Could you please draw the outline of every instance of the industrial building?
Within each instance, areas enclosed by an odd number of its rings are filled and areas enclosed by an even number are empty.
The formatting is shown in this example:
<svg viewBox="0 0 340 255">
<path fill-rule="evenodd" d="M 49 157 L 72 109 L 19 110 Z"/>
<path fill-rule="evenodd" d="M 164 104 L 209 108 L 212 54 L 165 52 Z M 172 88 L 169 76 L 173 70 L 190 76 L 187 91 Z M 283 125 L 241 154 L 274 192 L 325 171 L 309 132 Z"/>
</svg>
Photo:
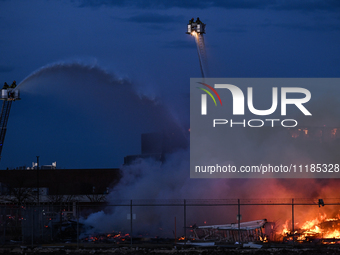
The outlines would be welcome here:
<svg viewBox="0 0 340 255">
<path fill-rule="evenodd" d="M 6 191 L 4 190 L 7 185 L 8 192 L 12 188 L 35 188 L 40 187 L 42 193 L 49 195 L 75 195 L 98 194 L 103 194 L 107 193 L 108 189 L 118 183 L 120 177 L 120 173 L 119 169 L 49 169 L 39 170 L 33 169 L 35 170 L 0 170 L 0 179 L 3 189 L 3 195 Z"/>
<path fill-rule="evenodd" d="M 124 164 L 128 165 L 134 162 L 135 160 L 145 158 L 152 158 L 159 161 L 164 162 L 166 154 L 172 153 L 179 149 L 185 149 L 189 146 L 188 136 L 185 134 L 177 132 L 165 133 L 157 132 L 152 133 L 145 133 L 141 135 L 141 154 L 135 155 L 129 155 L 124 158 Z"/>
</svg>

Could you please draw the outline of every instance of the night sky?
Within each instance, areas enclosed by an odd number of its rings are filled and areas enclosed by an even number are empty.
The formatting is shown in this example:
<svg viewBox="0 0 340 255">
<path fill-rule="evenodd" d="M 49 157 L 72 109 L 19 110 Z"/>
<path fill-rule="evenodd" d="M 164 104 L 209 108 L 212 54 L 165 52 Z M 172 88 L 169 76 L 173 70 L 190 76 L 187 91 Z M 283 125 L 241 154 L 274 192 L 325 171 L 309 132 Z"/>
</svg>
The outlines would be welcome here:
<svg viewBox="0 0 340 255">
<path fill-rule="evenodd" d="M 189 19 L 199 17 L 206 25 L 205 41 L 208 65 L 207 77 L 340 77 L 340 2 L 336 0 L 227 0 L 194 1 L 74 0 L 0 0 L 0 81 L 10 83 L 15 80 L 19 83 L 32 73 L 44 67 L 39 74 L 21 87 L 22 100 L 13 103 L 0 164 L 1 169 L 29 166 L 40 155 L 40 164 L 49 164 L 55 160 L 59 168 L 115 168 L 123 164 L 123 156 L 140 153 L 140 133 L 157 131 L 158 125 L 173 126 L 186 131 L 189 127 L 189 85 L 191 77 L 201 77 L 196 47 L 194 38 L 185 33 Z"/>
</svg>

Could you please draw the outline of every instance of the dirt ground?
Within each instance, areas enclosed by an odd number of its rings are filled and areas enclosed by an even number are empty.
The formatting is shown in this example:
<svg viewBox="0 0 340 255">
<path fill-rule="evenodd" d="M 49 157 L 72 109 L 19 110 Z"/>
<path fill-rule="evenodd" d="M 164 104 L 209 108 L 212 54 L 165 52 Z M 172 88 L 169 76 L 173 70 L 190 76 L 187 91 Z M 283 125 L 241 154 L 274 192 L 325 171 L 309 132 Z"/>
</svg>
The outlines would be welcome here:
<svg viewBox="0 0 340 255">
<path fill-rule="evenodd" d="M 309 255 L 340 254 L 340 246 L 319 246 L 321 247 L 303 248 L 265 248 L 257 249 L 231 248 L 233 249 L 217 247 L 209 248 L 171 248 L 173 249 L 165 248 L 142 248 L 136 247 L 132 248 L 128 247 L 114 248 L 84 248 L 78 249 L 63 247 L 42 247 L 30 248 L 24 247 L 0 248 L 0 254 L 23 254 L 30 255 L 37 254 L 42 255 L 47 254 L 51 255 L 64 254 L 72 255 L 85 254 L 109 255 L 107 254 L 126 255 L 142 255 L 146 254 L 159 255 L 173 254 L 190 255 L 225 255 L 252 254 L 279 255 L 283 254 L 288 255 L 292 254 L 295 255 Z"/>
</svg>

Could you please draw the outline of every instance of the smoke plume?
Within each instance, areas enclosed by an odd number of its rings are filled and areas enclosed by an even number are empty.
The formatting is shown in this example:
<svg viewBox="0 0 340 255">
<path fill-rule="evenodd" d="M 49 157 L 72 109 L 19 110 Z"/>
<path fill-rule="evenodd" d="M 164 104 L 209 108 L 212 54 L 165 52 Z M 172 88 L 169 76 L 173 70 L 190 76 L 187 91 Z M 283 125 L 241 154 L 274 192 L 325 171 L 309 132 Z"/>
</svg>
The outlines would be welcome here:
<svg viewBox="0 0 340 255">
<path fill-rule="evenodd" d="M 270 221 L 276 222 L 279 228 L 292 217 L 291 203 L 294 197 L 296 204 L 302 201 L 316 204 L 307 206 L 295 205 L 295 224 L 301 223 L 325 213 L 331 218 L 340 212 L 337 206 L 318 207 L 317 200 L 321 198 L 330 203 L 339 189 L 339 180 L 327 179 L 205 179 L 190 179 L 189 172 L 189 150 L 181 150 L 167 156 L 164 163 L 149 159 L 140 159 L 133 164 L 121 168 L 123 176 L 119 184 L 113 188 L 108 197 L 108 204 L 124 204 L 128 206 L 115 206 L 103 211 L 91 214 L 84 223 L 93 227 L 87 234 L 116 231 L 130 232 L 128 216 L 130 199 L 134 203 L 133 210 L 137 218 L 133 222 L 134 235 L 161 235 L 169 237 L 173 236 L 175 217 L 181 236 L 183 232 L 183 208 L 184 198 L 187 202 L 186 213 L 187 227 L 194 224 L 203 225 L 231 223 L 236 223 L 237 206 L 209 206 L 205 205 L 190 206 L 190 203 L 213 204 L 217 200 L 231 200 L 240 199 L 244 203 L 279 203 L 288 205 L 241 206 L 242 221 L 256 220 L 265 218 Z M 329 140 L 293 138 L 290 132 L 280 129 L 272 129 L 258 130 L 251 132 L 247 129 L 243 129 L 228 136 L 228 149 L 225 157 L 226 163 L 245 162 L 269 163 L 273 165 L 288 164 L 308 164 L 321 162 L 338 163 L 340 145 L 337 139 Z M 329 97 L 320 97 L 311 108 L 314 115 L 320 116 L 318 123 L 312 124 L 302 119 L 298 121 L 305 128 L 338 127 L 339 121 L 336 117 L 339 110 Z M 139 204 L 152 204 L 154 203 L 166 204 L 162 206 L 140 206 Z M 331 102 L 323 107 L 316 107 L 326 101 Z M 166 206 L 173 203 L 183 204 L 181 206 Z M 207 153 L 209 152 L 209 144 L 205 144 Z"/>
<path fill-rule="evenodd" d="M 190 206 L 192 198 L 213 203 L 214 199 L 266 200 L 300 198 L 316 199 L 321 198 L 335 198 L 339 188 L 339 181 L 326 179 L 189 179 L 189 149 L 181 149 L 173 153 L 166 155 L 163 163 L 152 159 L 141 159 L 130 165 L 121 167 L 122 179 L 110 192 L 107 198 L 107 208 L 88 216 L 83 222 L 89 227 L 87 234 L 121 231 L 130 233 L 130 221 L 126 219 L 130 211 L 130 199 L 133 204 L 133 214 L 137 214 L 133 224 L 133 235 L 152 235 L 173 236 L 175 227 L 174 222 L 176 217 L 178 237 L 183 234 L 183 205 L 184 199 L 188 200 L 187 213 L 187 226 L 194 224 L 219 224 L 236 222 L 237 206 Z M 86 112 L 87 120 L 101 125 L 100 130 L 104 131 L 108 145 L 100 145 L 92 149 L 94 154 L 103 149 L 110 151 L 111 156 L 122 157 L 140 152 L 139 146 L 131 153 L 132 144 L 140 140 L 140 134 L 157 131 L 170 132 L 174 130 L 183 133 L 183 139 L 187 139 L 185 132 L 188 128 L 177 120 L 190 118 L 179 112 L 175 112 L 171 106 L 165 104 L 163 99 L 155 99 L 136 93 L 136 84 L 129 80 L 120 78 L 96 65 L 86 65 L 79 63 L 56 63 L 44 67 L 33 73 L 19 84 L 19 88 L 24 92 L 55 98 L 77 113 Z M 246 132 L 241 132 L 236 136 L 231 136 L 228 142 L 230 149 L 224 159 L 228 162 L 241 162 L 248 159 L 275 164 L 281 164 L 295 159 L 301 162 L 338 162 L 339 154 L 339 144 L 337 140 L 331 142 L 294 140 L 281 130 L 273 129 L 270 134 L 258 132 L 251 135 Z M 242 221 L 254 220 L 265 218 L 283 223 L 291 217 L 291 206 L 243 206 L 241 209 Z M 311 109 L 314 115 L 319 115 L 320 123 L 314 123 L 318 128 L 322 125 L 333 127 L 339 125 L 338 117 L 339 109 L 330 96 L 324 96 Z M 296 207 L 296 221 L 323 212 L 331 213 L 338 212 L 338 208 L 330 206 L 315 207 Z M 72 150 L 80 150 L 76 143 L 73 147 L 68 143 Z M 145 206 L 162 202 L 165 206 Z M 302 125 L 311 126 L 307 119 Z M 65 148 L 66 152 L 72 155 L 72 151 Z M 70 123 L 69 129 L 74 124 Z"/>
</svg>

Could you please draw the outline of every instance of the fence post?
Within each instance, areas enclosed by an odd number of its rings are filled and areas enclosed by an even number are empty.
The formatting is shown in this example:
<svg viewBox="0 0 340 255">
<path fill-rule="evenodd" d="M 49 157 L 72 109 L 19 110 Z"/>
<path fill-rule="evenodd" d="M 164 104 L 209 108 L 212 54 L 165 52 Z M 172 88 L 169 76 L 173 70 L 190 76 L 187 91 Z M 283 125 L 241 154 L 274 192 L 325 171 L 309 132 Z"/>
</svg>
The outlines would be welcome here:
<svg viewBox="0 0 340 255">
<path fill-rule="evenodd" d="M 175 238 L 175 246 L 177 243 L 177 233 L 176 220 L 176 216 L 174 217 L 175 223 L 175 234 L 174 232 Z"/>
<path fill-rule="evenodd" d="M 238 217 L 237 215 L 238 223 L 238 238 L 239 246 L 241 246 L 241 242 L 240 223 L 241 218 L 240 209 L 240 199 L 238 199 Z"/>
<path fill-rule="evenodd" d="M 184 231 L 185 245 L 187 241 L 186 230 L 186 199 L 184 199 Z"/>
<path fill-rule="evenodd" d="M 132 211 L 133 213 L 132 208 L 132 199 L 130 202 L 130 216 L 131 222 L 130 220 L 131 224 L 131 228 L 130 233 L 131 231 L 130 237 L 131 243 L 131 247 L 132 249 L 133 242 L 132 238 L 133 232 L 133 216 Z"/>
<path fill-rule="evenodd" d="M 31 239 L 31 245 L 33 249 L 34 241 L 34 206 L 32 205 L 30 212 L 31 210 L 31 220 L 32 224 Z"/>
<path fill-rule="evenodd" d="M 292 225 L 293 239 L 293 246 L 294 244 L 294 231 L 295 233 L 294 226 L 294 199 L 292 199 Z"/>
<path fill-rule="evenodd" d="M 76 203 L 76 208 L 77 222 L 77 250 L 79 250 L 79 206 L 77 202 Z"/>
<path fill-rule="evenodd" d="M 7 223 L 6 210 L 6 206 L 5 204 L 4 214 L 3 212 L 4 226 L 4 243 L 3 244 L 7 243 L 6 242 L 6 227 Z"/>
</svg>

